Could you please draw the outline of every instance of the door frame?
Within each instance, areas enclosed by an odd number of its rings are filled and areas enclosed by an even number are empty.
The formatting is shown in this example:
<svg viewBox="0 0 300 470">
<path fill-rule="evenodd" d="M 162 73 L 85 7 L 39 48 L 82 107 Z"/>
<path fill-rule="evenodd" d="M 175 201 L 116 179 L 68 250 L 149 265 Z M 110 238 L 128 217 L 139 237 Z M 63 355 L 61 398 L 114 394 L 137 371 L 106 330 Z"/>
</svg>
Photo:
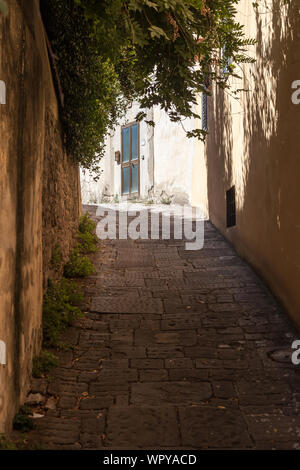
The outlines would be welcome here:
<svg viewBox="0 0 300 470">
<path fill-rule="evenodd" d="M 138 121 L 134 121 L 122 126 L 121 127 L 121 184 L 121 196 L 124 197 L 138 196 L 139 198 L 140 192 L 140 124 Z M 138 125 L 138 160 L 131 160 L 132 153 L 131 130 L 134 125 Z M 129 137 L 129 162 L 123 162 L 123 154 L 124 156 L 123 147 L 123 129 L 127 129 L 125 128 L 130 128 Z M 134 192 L 131 192 L 132 174 L 131 173 L 132 162 L 138 164 L 138 191 Z M 129 176 L 129 193 L 124 195 L 123 191 L 123 168 L 127 168 L 125 167 L 130 167 Z"/>
</svg>

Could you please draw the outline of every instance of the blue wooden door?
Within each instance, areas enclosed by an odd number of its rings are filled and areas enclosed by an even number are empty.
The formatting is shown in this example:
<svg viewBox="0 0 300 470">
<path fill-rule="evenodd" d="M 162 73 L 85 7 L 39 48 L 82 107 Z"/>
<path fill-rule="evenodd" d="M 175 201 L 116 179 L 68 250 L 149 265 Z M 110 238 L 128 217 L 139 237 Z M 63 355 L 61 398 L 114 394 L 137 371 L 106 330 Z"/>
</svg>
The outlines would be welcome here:
<svg viewBox="0 0 300 470">
<path fill-rule="evenodd" d="M 139 185 L 140 187 L 139 179 L 140 181 L 139 142 L 139 123 L 134 123 L 126 126 L 122 127 L 122 163 L 121 167 L 122 177 L 122 195 L 138 195 L 140 190 Z"/>
</svg>

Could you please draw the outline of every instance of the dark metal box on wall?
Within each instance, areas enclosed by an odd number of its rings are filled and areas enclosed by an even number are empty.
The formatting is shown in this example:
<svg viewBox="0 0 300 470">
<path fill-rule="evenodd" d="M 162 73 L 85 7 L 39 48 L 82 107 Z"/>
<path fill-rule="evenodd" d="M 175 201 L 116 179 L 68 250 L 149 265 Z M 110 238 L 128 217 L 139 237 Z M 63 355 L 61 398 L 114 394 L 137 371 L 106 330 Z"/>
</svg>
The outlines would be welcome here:
<svg viewBox="0 0 300 470">
<path fill-rule="evenodd" d="M 119 165 L 121 162 L 121 153 L 120 151 L 116 151 L 115 154 L 115 160 Z"/>
</svg>

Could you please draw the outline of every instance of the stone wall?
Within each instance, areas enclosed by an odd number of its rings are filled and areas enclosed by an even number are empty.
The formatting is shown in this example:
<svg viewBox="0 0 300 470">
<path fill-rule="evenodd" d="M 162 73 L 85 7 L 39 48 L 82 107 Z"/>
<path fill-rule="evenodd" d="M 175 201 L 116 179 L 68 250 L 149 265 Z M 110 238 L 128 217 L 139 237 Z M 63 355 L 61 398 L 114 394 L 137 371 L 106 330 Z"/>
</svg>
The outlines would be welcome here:
<svg viewBox="0 0 300 470">
<path fill-rule="evenodd" d="M 78 229 L 78 221 L 81 209 L 80 198 L 80 183 L 78 165 L 72 162 L 70 158 L 62 150 L 63 147 L 60 127 L 57 119 L 49 109 L 46 114 L 45 143 L 45 149 L 43 173 L 43 271 L 44 288 L 46 287 L 48 279 L 60 277 L 61 273 L 55 266 L 55 254 L 61 258 L 61 266 L 66 262 L 70 251 L 76 242 L 74 238 L 71 234 L 75 235 Z"/>
<path fill-rule="evenodd" d="M 63 258 L 66 258 L 73 241 L 73 236 L 80 211 L 78 168 L 65 154 L 60 136 L 58 120 L 58 108 L 46 46 L 43 24 L 40 16 L 38 0 L 8 0 L 9 16 L 0 15 L 0 79 L 6 83 L 6 104 L 0 104 L 0 202 L 0 342 L 6 349 L 6 364 L 0 364 L 0 433 L 10 429 L 13 416 L 25 397 L 28 389 L 33 358 L 39 351 L 41 344 L 41 331 L 43 284 L 53 273 L 49 263 L 56 243 L 61 243 Z"/>
</svg>

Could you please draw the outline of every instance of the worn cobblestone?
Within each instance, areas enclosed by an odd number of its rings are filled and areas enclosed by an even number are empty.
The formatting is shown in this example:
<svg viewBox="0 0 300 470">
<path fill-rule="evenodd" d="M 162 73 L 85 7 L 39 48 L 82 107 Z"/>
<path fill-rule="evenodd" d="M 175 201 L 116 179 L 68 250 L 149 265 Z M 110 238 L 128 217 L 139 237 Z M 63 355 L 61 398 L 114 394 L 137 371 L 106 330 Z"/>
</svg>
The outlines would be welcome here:
<svg viewBox="0 0 300 470">
<path fill-rule="evenodd" d="M 49 411 L 43 419 L 37 420 L 37 428 L 30 439 L 39 439 L 52 449 L 144 449 L 151 448 L 242 449 L 300 449 L 300 368 L 291 364 L 291 343 L 298 337 L 286 315 L 250 267 L 246 265 L 210 223 L 206 223 L 206 241 L 203 250 L 193 252 L 184 250 L 184 241 L 133 241 L 119 240 L 101 242 L 101 251 L 93 256 L 98 271 L 84 283 L 88 299 L 86 316 L 65 334 L 74 349 L 60 356 L 60 364 L 49 383 L 34 380 L 32 390 L 57 397 L 57 409 Z"/>
</svg>

